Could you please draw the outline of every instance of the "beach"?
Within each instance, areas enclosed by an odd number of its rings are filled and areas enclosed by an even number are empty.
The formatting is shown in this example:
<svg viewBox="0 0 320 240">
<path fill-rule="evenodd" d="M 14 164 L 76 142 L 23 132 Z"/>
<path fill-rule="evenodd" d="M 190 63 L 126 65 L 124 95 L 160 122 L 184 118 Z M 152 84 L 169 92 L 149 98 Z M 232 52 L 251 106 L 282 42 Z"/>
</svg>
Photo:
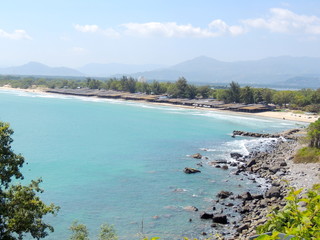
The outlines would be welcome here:
<svg viewBox="0 0 320 240">
<path fill-rule="evenodd" d="M 165 106 L 173 106 L 192 109 L 199 109 L 207 111 L 221 111 L 227 113 L 239 115 L 254 116 L 256 116 L 266 118 L 270 118 L 281 119 L 291 121 L 303 122 L 307 123 L 311 123 L 315 121 L 319 118 L 318 114 L 296 113 L 292 111 L 288 110 L 284 111 L 267 111 L 254 113 L 241 112 L 226 110 L 222 110 L 215 108 L 200 107 L 198 106 L 196 107 L 183 105 L 179 105 L 167 103 L 156 102 L 146 101 L 142 101 L 149 104 L 153 104 Z M 16 91 L 31 92 L 35 93 L 52 94 L 58 94 L 58 93 L 53 93 L 47 92 L 51 90 L 50 89 L 44 88 L 37 88 L 27 89 L 13 88 L 7 85 L 8 86 L 4 86 L 0 87 L 0 89 L 7 90 Z M 92 97 L 97 97 L 95 96 L 89 96 Z M 59 94 L 63 94 L 64 93 L 60 93 Z M 128 101 L 132 101 L 134 100 L 130 100 Z"/>
</svg>

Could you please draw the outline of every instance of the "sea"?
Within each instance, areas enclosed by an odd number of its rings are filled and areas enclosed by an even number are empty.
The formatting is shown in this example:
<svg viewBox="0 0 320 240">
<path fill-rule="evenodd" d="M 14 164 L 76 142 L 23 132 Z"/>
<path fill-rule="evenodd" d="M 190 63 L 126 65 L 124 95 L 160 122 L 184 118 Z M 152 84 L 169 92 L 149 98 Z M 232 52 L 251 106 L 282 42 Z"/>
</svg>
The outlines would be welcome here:
<svg viewBox="0 0 320 240">
<path fill-rule="evenodd" d="M 101 225 L 107 223 L 114 226 L 120 240 L 133 240 L 145 237 L 160 237 L 165 240 L 199 237 L 201 233 L 210 229 L 211 222 L 200 219 L 199 214 L 204 211 L 211 212 L 217 193 L 223 190 L 238 194 L 248 191 L 260 193 L 264 186 L 263 179 L 255 183 L 244 176 L 233 175 L 234 167 L 224 170 L 211 166 L 210 162 L 217 160 L 230 160 L 230 152 L 236 152 L 247 155 L 252 148 L 263 148 L 270 139 L 263 140 L 240 137 L 231 138 L 233 130 L 261 132 L 276 132 L 306 125 L 302 123 L 221 112 L 156 105 L 139 102 L 68 96 L 7 90 L 0 90 L 0 121 L 9 122 L 14 131 L 12 147 L 16 153 L 21 153 L 25 158 L 26 162 L 22 169 L 25 179 L 22 184 L 26 184 L 33 179 L 42 178 L 43 182 L 40 186 L 45 190 L 40 197 L 46 204 L 53 203 L 61 207 L 57 215 L 44 218 L 56 230 L 45 239 L 67 239 L 71 235 L 70 226 L 75 221 L 86 225 L 92 239 L 96 239 Z M 186 167 L 198 168 L 202 173 L 186 174 L 182 171 Z M 195 159 L 190 156 L 196 153 L 204 155 L 203 159 Z M 196 206 L 200 211 L 190 211 L 190 206 Z"/>
</svg>

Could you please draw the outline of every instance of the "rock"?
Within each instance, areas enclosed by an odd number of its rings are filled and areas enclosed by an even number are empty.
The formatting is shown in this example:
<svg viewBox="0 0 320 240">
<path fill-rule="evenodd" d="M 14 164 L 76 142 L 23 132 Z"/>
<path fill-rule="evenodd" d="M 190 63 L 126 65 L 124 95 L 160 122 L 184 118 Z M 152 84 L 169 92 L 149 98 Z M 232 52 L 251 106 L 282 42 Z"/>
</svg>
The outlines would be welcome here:
<svg viewBox="0 0 320 240">
<path fill-rule="evenodd" d="M 228 170 L 228 166 L 227 165 L 223 165 L 222 168 L 224 170 Z"/>
<path fill-rule="evenodd" d="M 230 154 L 231 158 L 237 159 L 243 157 L 243 155 L 239 153 L 233 152 L 231 153 Z"/>
<path fill-rule="evenodd" d="M 280 163 L 280 166 L 287 166 L 287 163 L 284 161 Z"/>
<path fill-rule="evenodd" d="M 249 225 L 248 224 L 244 224 L 242 225 L 238 228 L 237 229 L 236 231 L 240 233 L 244 230 L 245 230 L 249 229 Z"/>
<path fill-rule="evenodd" d="M 255 159 L 253 159 L 249 161 L 247 165 L 247 167 L 251 167 L 256 164 L 256 163 Z"/>
<path fill-rule="evenodd" d="M 219 165 L 215 165 L 216 168 L 221 168 L 221 166 Z"/>
<path fill-rule="evenodd" d="M 251 194 L 252 198 L 254 199 L 258 199 L 259 200 L 263 199 L 263 195 L 261 194 Z"/>
<path fill-rule="evenodd" d="M 250 206 L 246 206 L 244 207 L 240 210 L 241 215 L 242 214 L 245 214 L 250 212 L 251 211 L 251 207 Z"/>
<path fill-rule="evenodd" d="M 236 167 L 237 165 L 237 163 L 235 162 L 233 162 L 231 163 L 230 164 L 231 167 Z"/>
<path fill-rule="evenodd" d="M 266 193 L 266 198 L 277 198 L 281 197 L 281 189 L 278 187 L 276 187 L 272 186 Z"/>
<path fill-rule="evenodd" d="M 195 153 L 197 154 L 194 154 L 190 157 L 197 159 L 201 159 L 202 157 L 203 156 L 199 153 Z"/>
<path fill-rule="evenodd" d="M 227 198 L 233 194 L 232 192 L 226 191 L 222 191 L 218 193 L 217 196 L 219 198 L 223 199 Z"/>
<path fill-rule="evenodd" d="M 203 212 L 200 216 L 201 219 L 212 219 L 213 218 L 213 214 L 207 213 L 208 212 Z"/>
<path fill-rule="evenodd" d="M 269 171 L 275 174 L 276 173 L 280 170 L 280 166 L 274 166 L 270 168 L 269 167 Z"/>
<path fill-rule="evenodd" d="M 198 211 L 198 208 L 194 206 L 187 206 L 183 208 L 184 210 L 189 211 Z"/>
<path fill-rule="evenodd" d="M 221 159 L 223 160 L 216 160 L 215 162 L 218 164 L 227 164 L 227 162 L 229 161 L 225 160 Z"/>
<path fill-rule="evenodd" d="M 186 167 L 183 171 L 185 171 L 183 172 L 187 174 L 200 173 L 201 171 L 197 169 L 191 168 Z"/>
<path fill-rule="evenodd" d="M 253 198 L 251 194 L 249 193 L 251 192 L 247 192 L 245 193 L 241 195 L 240 194 L 240 198 L 244 200 L 245 201 L 249 201 L 253 200 Z"/>
<path fill-rule="evenodd" d="M 214 223 L 224 224 L 228 224 L 228 220 L 226 215 L 217 215 L 212 218 L 212 219 Z"/>
</svg>

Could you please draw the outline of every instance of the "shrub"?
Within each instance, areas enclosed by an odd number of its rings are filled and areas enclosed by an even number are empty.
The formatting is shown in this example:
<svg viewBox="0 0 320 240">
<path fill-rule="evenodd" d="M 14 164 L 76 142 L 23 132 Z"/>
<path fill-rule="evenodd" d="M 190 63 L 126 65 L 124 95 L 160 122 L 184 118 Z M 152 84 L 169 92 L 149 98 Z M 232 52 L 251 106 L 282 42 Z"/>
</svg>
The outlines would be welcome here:
<svg viewBox="0 0 320 240">
<path fill-rule="evenodd" d="M 259 233 L 272 232 L 272 236 L 261 235 L 260 237 L 256 238 L 257 240 L 266 239 L 278 239 L 278 233 L 282 232 L 283 233 L 289 235 L 294 235 L 295 237 L 290 239 L 320 239 L 320 184 L 317 184 L 302 198 L 299 197 L 301 190 L 295 190 L 293 187 L 286 198 L 287 202 L 286 206 L 281 210 L 275 210 L 269 215 L 270 219 L 263 225 L 258 227 L 257 230 Z"/>
</svg>

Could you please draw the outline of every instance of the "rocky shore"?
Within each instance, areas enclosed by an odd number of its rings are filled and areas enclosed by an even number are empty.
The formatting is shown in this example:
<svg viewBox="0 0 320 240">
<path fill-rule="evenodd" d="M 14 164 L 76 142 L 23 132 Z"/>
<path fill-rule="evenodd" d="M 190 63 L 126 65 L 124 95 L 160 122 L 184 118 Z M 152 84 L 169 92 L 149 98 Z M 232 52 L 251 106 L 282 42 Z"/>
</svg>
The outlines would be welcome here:
<svg viewBox="0 0 320 240">
<path fill-rule="evenodd" d="M 280 208 L 284 206 L 285 202 L 284 198 L 287 193 L 288 186 L 301 187 L 305 187 L 310 188 L 314 183 L 319 183 L 320 169 L 320 164 L 294 164 L 292 160 L 296 150 L 302 146 L 298 140 L 302 133 L 303 129 L 294 129 L 278 134 L 260 134 L 235 131 L 233 136 L 239 135 L 242 136 L 278 138 L 270 140 L 269 146 L 264 151 L 258 150 L 252 150 L 248 155 L 244 156 L 238 153 L 231 153 L 231 157 L 237 162 L 227 161 L 216 161 L 211 163 L 213 166 L 226 169 L 229 167 L 234 169 L 231 174 L 238 175 L 242 175 L 250 180 L 253 184 L 257 184 L 257 180 L 261 178 L 265 179 L 267 186 L 266 190 L 259 194 L 255 194 L 249 191 L 236 196 L 232 192 L 222 191 L 217 195 L 218 200 L 215 201 L 211 212 L 204 212 L 200 214 L 200 218 L 212 221 L 213 232 L 217 232 L 226 239 L 248 239 L 256 234 L 255 228 L 267 221 L 266 215 L 274 208 Z M 210 231 L 202 233 L 206 236 Z M 235 215 L 240 215 L 240 218 L 236 218 Z"/>
</svg>

